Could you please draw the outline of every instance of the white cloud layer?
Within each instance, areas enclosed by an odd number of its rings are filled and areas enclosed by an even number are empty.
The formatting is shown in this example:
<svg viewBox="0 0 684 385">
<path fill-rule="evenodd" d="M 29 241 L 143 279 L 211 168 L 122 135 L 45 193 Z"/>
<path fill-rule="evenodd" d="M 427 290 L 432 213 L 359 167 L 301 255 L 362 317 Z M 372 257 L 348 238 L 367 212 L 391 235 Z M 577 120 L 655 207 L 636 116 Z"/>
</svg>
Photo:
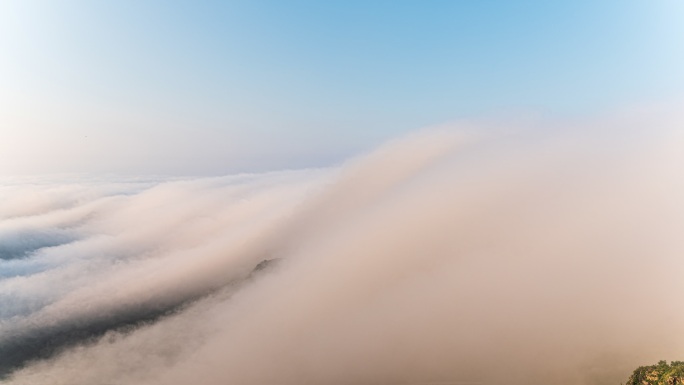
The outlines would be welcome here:
<svg viewBox="0 0 684 385">
<path fill-rule="evenodd" d="M 177 384 L 416 384 L 440 382 L 498 384 L 597 384 L 622 382 L 636 365 L 684 357 L 684 310 L 678 305 L 684 288 L 684 236 L 684 148 L 683 119 L 673 115 L 641 113 L 607 119 L 511 132 L 490 127 L 485 135 L 461 126 L 425 131 L 395 141 L 335 169 L 294 171 L 189 180 L 121 179 L 113 180 L 73 179 L 68 182 L 44 179 L 6 180 L 0 190 L 0 367 L 8 385 Z M 252 270 L 260 261 L 275 259 L 280 261 L 258 272 Z"/>
</svg>

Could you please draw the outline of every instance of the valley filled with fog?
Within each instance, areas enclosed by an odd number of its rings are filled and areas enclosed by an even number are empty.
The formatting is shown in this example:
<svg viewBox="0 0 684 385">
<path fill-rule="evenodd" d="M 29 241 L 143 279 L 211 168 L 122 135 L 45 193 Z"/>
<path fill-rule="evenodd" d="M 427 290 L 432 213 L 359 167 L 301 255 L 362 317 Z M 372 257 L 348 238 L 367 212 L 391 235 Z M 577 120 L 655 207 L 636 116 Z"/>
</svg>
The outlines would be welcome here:
<svg viewBox="0 0 684 385">
<path fill-rule="evenodd" d="M 56 176 L 5 178 L 0 189 L 0 376 L 7 385 L 178 384 L 456 384 L 619 384 L 636 366 L 658 360 L 682 358 L 684 323 L 681 301 L 684 246 L 684 136 L 677 119 L 634 116 L 525 128 L 453 126 L 415 132 L 334 167 L 205 178 Z"/>
</svg>

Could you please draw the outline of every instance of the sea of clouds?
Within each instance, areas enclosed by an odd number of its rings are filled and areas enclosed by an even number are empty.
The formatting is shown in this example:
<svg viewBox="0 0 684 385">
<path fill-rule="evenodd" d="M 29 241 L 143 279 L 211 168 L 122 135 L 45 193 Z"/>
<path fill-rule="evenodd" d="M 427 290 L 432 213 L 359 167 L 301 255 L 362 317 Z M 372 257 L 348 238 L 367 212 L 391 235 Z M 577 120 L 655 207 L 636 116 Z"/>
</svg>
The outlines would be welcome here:
<svg viewBox="0 0 684 385">
<path fill-rule="evenodd" d="M 3 179 L 0 184 L 0 381 L 9 385 L 216 384 L 255 385 L 358 384 L 619 384 L 639 365 L 684 358 L 684 179 L 684 120 L 672 114 L 634 113 L 606 118 L 505 129 L 503 124 L 464 124 L 421 131 L 389 143 L 337 167 L 208 178 L 34 177 Z"/>
</svg>

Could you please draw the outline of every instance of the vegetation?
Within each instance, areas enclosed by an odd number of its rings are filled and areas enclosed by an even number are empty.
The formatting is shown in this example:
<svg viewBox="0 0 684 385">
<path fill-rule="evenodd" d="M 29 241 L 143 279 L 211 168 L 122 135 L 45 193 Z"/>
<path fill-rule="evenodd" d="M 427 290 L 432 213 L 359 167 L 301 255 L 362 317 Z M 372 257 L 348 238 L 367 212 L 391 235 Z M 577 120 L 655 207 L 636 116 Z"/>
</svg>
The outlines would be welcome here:
<svg viewBox="0 0 684 385">
<path fill-rule="evenodd" d="M 638 367 L 633 373 L 625 385 L 684 385 L 684 361 L 672 361 L 669 365 L 666 361 L 662 360 L 655 365 Z"/>
</svg>

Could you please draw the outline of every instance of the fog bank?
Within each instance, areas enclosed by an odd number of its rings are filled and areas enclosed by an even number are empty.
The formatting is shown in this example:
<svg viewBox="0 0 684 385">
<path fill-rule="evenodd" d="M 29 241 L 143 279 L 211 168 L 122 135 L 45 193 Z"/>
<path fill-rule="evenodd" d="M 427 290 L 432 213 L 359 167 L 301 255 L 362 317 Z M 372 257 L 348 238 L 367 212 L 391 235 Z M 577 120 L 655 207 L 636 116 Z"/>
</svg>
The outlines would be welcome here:
<svg viewBox="0 0 684 385">
<path fill-rule="evenodd" d="M 332 168 L 191 179 L 76 179 L 66 182 L 38 178 L 4 181 L 0 196 L 0 370 L 8 385 L 146 384 L 418 384 L 433 383 L 528 384 L 620 384 L 636 366 L 663 359 L 681 360 L 684 355 L 684 310 L 678 305 L 684 288 L 684 177 L 684 119 L 675 114 L 642 112 L 580 122 L 548 123 L 511 130 L 506 124 L 456 125 L 417 132 Z M 263 269 L 254 269 L 263 260 L 277 260 Z"/>
</svg>

